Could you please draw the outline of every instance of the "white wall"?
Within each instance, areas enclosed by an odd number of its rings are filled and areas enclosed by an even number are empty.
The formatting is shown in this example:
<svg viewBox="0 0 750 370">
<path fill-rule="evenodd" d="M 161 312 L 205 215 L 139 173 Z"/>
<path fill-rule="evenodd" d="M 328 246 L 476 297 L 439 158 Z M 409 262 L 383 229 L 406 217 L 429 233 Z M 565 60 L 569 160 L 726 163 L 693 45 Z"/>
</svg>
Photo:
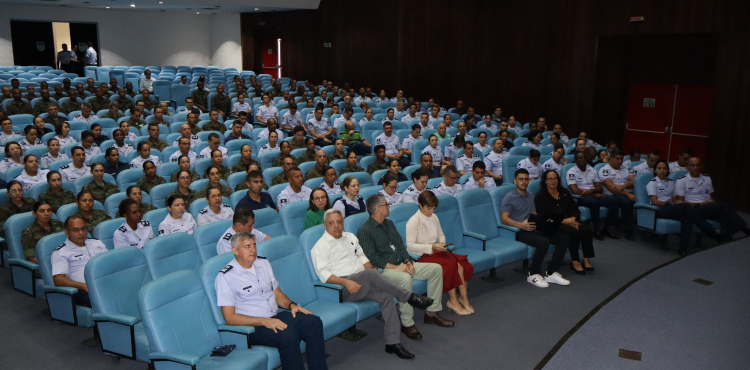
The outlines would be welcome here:
<svg viewBox="0 0 750 370">
<path fill-rule="evenodd" d="M 70 22 L 97 22 L 99 31 L 100 59 L 102 65 L 186 65 L 190 66 L 215 64 L 224 67 L 234 67 L 241 69 L 241 51 L 239 14 L 218 16 L 132 11 L 40 6 L 3 5 L 0 14 L 0 65 L 13 65 L 13 58 L 10 27 L 10 20 L 36 20 Z"/>
</svg>

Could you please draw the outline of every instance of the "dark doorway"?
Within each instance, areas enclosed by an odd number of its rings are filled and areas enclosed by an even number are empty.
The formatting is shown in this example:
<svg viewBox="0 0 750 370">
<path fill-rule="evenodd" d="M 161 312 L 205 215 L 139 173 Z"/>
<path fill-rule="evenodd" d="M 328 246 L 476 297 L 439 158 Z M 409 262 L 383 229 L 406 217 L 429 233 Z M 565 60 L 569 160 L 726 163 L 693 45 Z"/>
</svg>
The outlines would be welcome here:
<svg viewBox="0 0 750 370">
<path fill-rule="evenodd" d="M 93 23 L 69 23 L 71 42 L 74 45 L 78 45 L 80 50 L 85 52 L 87 48 L 86 44 L 92 41 L 94 50 L 97 52 L 97 61 L 98 65 L 101 65 L 101 50 L 98 44 L 98 31 L 97 24 Z"/>
<path fill-rule="evenodd" d="M 11 21 L 11 34 L 13 51 L 14 63 L 21 66 L 36 65 L 53 67 L 55 63 L 54 37 L 51 22 Z"/>
<path fill-rule="evenodd" d="M 699 134 L 707 133 L 711 123 L 705 112 L 710 112 L 713 100 L 710 92 L 706 93 L 705 88 L 713 86 L 716 68 L 716 59 L 718 47 L 718 34 L 675 34 L 673 35 L 633 35 L 599 36 L 597 48 L 597 60 L 593 112 L 593 126 L 589 136 L 613 138 L 621 147 L 625 143 L 629 99 L 629 95 L 644 95 L 640 98 L 664 92 L 659 90 L 657 86 L 672 85 L 672 87 L 666 87 L 667 93 L 661 94 L 660 103 L 668 96 L 673 100 L 670 105 L 676 101 L 680 105 L 675 93 L 675 85 L 684 85 L 682 97 L 690 97 L 690 104 L 702 104 L 700 112 L 693 115 L 694 121 L 689 124 L 705 126 Z M 631 86 L 638 86 L 638 90 L 635 94 L 631 93 Z M 695 89 L 688 89 L 687 85 L 700 85 Z M 700 142 L 684 142 L 695 147 Z M 705 148 L 693 147 L 695 151 L 703 152 Z M 682 130 L 678 133 L 697 134 L 689 131 Z M 652 92 L 648 91 L 649 86 L 657 88 Z M 682 119 L 679 112 L 675 112 L 675 117 Z M 661 129 L 652 131 L 663 131 L 666 126 L 660 125 Z M 672 148 L 683 144 L 675 142 Z M 642 150 L 659 149 L 655 148 L 642 148 Z M 668 112 L 671 121 L 673 112 Z M 703 91 L 694 95 L 692 91 Z M 622 147 L 627 151 L 630 147 Z"/>
</svg>

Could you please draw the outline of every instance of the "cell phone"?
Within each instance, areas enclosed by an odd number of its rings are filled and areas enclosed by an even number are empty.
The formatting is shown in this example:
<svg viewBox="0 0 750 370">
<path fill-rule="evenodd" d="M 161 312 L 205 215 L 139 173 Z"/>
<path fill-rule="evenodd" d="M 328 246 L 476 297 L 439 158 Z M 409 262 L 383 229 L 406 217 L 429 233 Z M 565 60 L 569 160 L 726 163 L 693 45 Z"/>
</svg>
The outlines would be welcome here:
<svg viewBox="0 0 750 370">
<path fill-rule="evenodd" d="M 452 243 L 450 243 L 443 246 L 446 248 L 450 246 L 454 244 Z"/>
</svg>

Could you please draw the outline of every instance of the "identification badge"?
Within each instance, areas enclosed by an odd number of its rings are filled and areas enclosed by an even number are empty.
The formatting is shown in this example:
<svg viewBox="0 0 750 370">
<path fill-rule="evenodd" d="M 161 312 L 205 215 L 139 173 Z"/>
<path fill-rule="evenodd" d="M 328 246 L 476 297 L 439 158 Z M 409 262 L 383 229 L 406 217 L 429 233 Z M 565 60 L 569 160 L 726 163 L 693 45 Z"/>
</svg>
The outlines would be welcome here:
<svg viewBox="0 0 750 370">
<path fill-rule="evenodd" d="M 396 251 L 396 247 L 392 244 L 391 243 L 390 248 L 395 252 Z"/>
</svg>

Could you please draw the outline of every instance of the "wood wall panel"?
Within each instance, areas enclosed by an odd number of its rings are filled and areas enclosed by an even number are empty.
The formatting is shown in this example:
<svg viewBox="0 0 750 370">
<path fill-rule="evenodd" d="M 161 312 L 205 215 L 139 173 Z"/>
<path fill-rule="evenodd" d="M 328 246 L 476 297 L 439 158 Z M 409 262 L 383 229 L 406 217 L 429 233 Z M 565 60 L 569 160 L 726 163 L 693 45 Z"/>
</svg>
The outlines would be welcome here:
<svg viewBox="0 0 750 370">
<path fill-rule="evenodd" d="M 750 0 L 530 0 L 526 1 L 384 0 L 376 1 L 321 0 L 320 9 L 271 13 L 246 13 L 242 15 L 244 69 L 257 69 L 252 50 L 253 31 L 265 29 L 280 29 L 283 36 L 283 65 L 287 76 L 319 82 L 323 79 L 331 79 L 341 86 L 348 81 L 353 87 L 370 86 L 375 90 L 384 89 L 391 95 L 400 87 L 406 95 L 426 99 L 434 97 L 447 106 L 453 106 L 457 97 L 463 97 L 480 112 L 488 112 L 496 103 L 525 123 L 543 114 L 549 122 L 561 122 L 569 134 L 584 130 L 597 139 L 622 138 L 625 121 L 621 89 L 628 84 L 628 70 L 612 71 L 616 68 L 627 69 L 627 38 L 639 35 L 656 35 L 714 33 L 718 40 L 714 85 L 714 100 L 710 137 L 718 144 L 709 146 L 707 160 L 719 198 L 731 200 L 746 211 L 750 211 L 750 195 L 742 191 L 742 185 L 750 182 L 750 173 L 733 171 L 732 158 L 746 156 L 750 107 Z M 621 43 L 600 44 L 601 39 L 624 36 Z M 630 23 L 629 16 L 645 16 L 645 22 Z M 323 42 L 332 42 L 333 48 L 323 48 Z M 600 53 L 606 54 L 606 60 L 597 59 Z"/>
</svg>

